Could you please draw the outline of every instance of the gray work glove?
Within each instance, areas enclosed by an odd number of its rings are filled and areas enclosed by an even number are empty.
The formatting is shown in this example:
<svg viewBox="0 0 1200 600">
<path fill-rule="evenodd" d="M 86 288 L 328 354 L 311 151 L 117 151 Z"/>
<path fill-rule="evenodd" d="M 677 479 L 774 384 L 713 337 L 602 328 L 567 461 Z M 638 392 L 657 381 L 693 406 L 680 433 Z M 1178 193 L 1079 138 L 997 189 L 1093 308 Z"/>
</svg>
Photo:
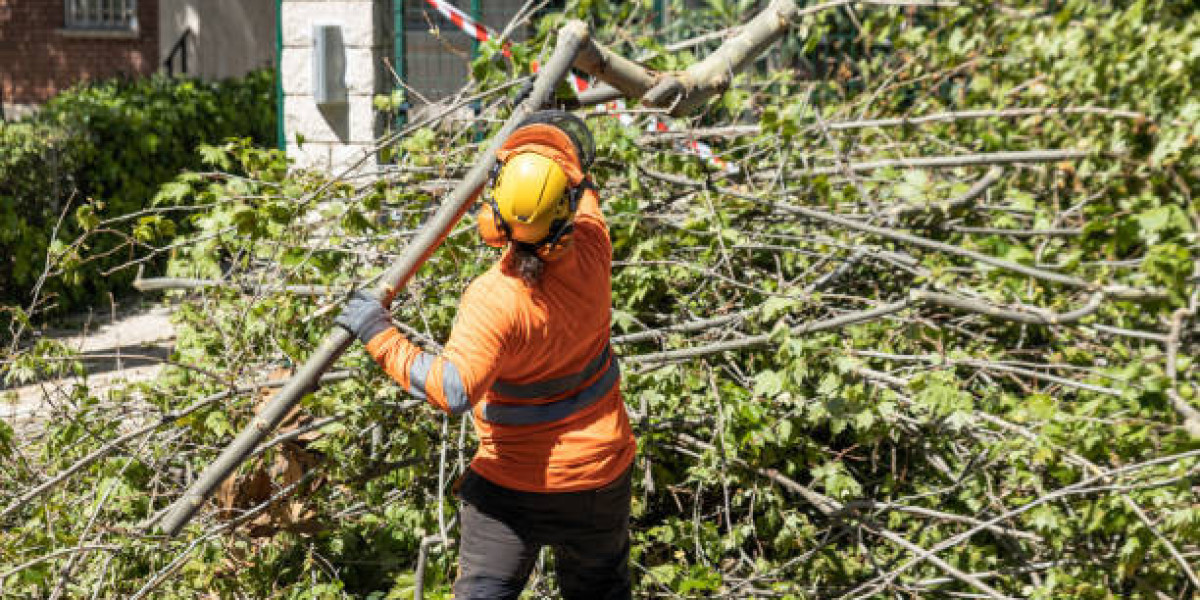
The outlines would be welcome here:
<svg viewBox="0 0 1200 600">
<path fill-rule="evenodd" d="M 353 334 L 365 344 L 382 332 L 392 327 L 387 310 L 383 308 L 379 300 L 359 289 L 353 293 L 341 313 L 335 318 L 335 323 Z"/>
</svg>

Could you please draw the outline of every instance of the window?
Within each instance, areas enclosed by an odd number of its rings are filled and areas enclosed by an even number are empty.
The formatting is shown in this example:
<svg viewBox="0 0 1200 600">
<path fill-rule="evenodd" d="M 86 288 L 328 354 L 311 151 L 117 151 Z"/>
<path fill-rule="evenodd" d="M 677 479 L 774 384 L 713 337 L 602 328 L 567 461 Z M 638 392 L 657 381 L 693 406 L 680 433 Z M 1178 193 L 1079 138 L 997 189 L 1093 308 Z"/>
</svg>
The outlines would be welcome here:
<svg viewBox="0 0 1200 600">
<path fill-rule="evenodd" d="M 70 30 L 131 31 L 136 31 L 138 27 L 137 14 L 137 0 L 66 0 L 64 4 L 66 12 L 66 28 Z"/>
</svg>

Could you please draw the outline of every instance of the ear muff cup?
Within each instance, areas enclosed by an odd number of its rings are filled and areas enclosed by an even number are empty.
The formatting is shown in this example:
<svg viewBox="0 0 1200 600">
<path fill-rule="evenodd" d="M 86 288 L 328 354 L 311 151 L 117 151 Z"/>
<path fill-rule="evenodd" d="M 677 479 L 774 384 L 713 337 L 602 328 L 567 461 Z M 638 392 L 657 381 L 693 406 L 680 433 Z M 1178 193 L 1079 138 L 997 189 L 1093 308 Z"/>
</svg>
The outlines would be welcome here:
<svg viewBox="0 0 1200 600">
<path fill-rule="evenodd" d="M 503 247 L 509 243 L 509 235 L 504 231 L 503 224 L 494 210 L 491 202 L 485 201 L 478 213 L 477 218 L 477 228 L 480 235 L 484 242 L 489 246 L 498 248 Z"/>
<path fill-rule="evenodd" d="M 477 229 L 482 239 L 489 247 L 503 248 L 510 240 L 510 230 L 499 215 L 491 191 L 494 186 L 502 165 L 498 163 L 492 167 L 482 195 L 481 206 L 477 214 Z"/>
<path fill-rule="evenodd" d="M 575 214 L 578 208 L 579 201 L 588 182 L 584 182 L 567 190 L 568 197 L 569 217 L 565 219 L 555 221 L 551 226 L 549 234 L 537 246 L 537 255 L 546 262 L 552 262 L 562 257 L 570 247 L 573 241 L 574 223 Z"/>
</svg>

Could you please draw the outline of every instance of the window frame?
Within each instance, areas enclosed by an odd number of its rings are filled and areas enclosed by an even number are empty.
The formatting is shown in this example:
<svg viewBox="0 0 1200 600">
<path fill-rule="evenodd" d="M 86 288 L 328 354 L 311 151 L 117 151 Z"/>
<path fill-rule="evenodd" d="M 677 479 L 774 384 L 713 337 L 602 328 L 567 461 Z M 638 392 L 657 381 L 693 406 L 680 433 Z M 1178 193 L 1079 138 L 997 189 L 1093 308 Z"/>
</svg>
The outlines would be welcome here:
<svg viewBox="0 0 1200 600">
<path fill-rule="evenodd" d="M 128 35 L 138 33 L 140 26 L 138 19 L 138 0 L 64 0 L 64 26 L 62 31 L 67 33 Z"/>
</svg>

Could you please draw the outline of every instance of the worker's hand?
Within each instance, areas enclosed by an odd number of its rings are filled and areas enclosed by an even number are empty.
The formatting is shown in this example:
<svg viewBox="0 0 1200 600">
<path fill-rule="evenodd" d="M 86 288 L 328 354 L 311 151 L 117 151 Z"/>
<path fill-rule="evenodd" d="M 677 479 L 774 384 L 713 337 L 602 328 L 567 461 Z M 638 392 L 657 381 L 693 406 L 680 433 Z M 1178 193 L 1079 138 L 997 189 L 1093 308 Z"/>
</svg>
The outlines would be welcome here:
<svg viewBox="0 0 1200 600">
<path fill-rule="evenodd" d="M 365 344 L 382 332 L 392 327 L 388 313 L 377 299 L 362 290 L 358 290 L 352 294 L 345 307 L 334 322 L 352 333 Z"/>
</svg>

